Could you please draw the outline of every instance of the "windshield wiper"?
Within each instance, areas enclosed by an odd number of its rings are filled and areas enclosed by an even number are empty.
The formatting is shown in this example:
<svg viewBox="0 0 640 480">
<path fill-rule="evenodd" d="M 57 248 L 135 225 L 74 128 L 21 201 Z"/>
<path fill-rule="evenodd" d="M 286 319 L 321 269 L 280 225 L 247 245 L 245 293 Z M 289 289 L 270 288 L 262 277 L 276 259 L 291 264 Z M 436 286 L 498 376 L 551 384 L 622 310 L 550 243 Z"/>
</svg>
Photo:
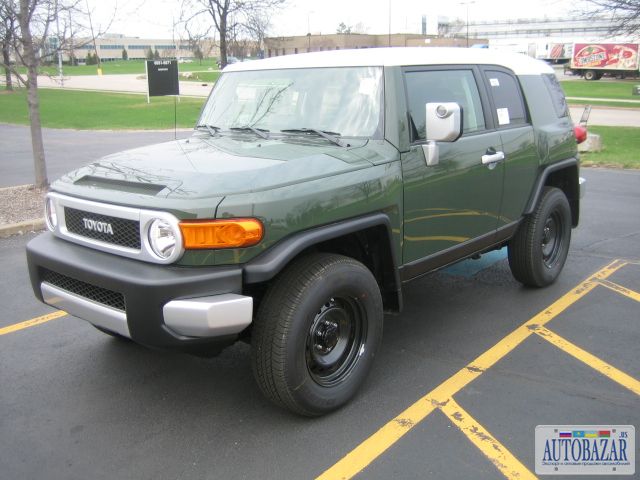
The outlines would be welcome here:
<svg viewBox="0 0 640 480">
<path fill-rule="evenodd" d="M 340 133 L 317 129 L 311 128 L 299 128 L 295 129 L 284 129 L 280 132 L 287 133 L 306 133 L 304 134 L 312 133 L 320 136 L 326 139 L 339 146 L 344 147 L 350 147 L 350 144 L 346 143 L 339 138 Z"/>
<path fill-rule="evenodd" d="M 195 127 L 197 129 L 207 128 L 206 129 L 210 134 L 212 136 L 216 137 L 221 129 L 219 127 L 207 124 L 200 124 Z"/>
<path fill-rule="evenodd" d="M 264 129 L 260 129 L 250 126 L 245 126 L 241 127 L 232 127 L 228 130 L 235 131 L 250 131 L 254 133 L 262 138 L 266 139 L 270 138 L 268 134 L 269 130 Z"/>
</svg>

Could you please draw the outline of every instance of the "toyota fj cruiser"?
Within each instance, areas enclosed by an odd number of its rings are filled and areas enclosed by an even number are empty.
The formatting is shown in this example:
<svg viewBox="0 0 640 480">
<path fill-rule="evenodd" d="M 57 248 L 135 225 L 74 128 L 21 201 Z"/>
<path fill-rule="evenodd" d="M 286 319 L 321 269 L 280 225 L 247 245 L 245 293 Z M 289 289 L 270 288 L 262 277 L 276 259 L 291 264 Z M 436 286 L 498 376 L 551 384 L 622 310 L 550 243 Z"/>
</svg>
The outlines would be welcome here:
<svg viewBox="0 0 640 480">
<path fill-rule="evenodd" d="M 66 175 L 53 184 L 46 200 L 45 216 L 49 231 L 32 240 L 26 249 L 34 295 L 46 303 L 90 322 L 103 332 L 157 348 L 209 355 L 239 340 L 251 343 L 253 372 L 262 392 L 277 404 L 304 415 L 320 415 L 340 407 L 355 394 L 370 369 L 382 338 L 383 313 L 402 310 L 402 284 L 457 261 L 508 245 L 508 262 L 515 278 L 527 286 L 544 287 L 558 278 L 567 257 L 572 227 L 578 226 L 581 183 L 574 130 L 563 94 L 550 66 L 527 57 L 474 49 L 398 48 L 324 52 L 280 57 L 228 65 L 213 89 L 190 138 L 113 154 Z"/>
</svg>

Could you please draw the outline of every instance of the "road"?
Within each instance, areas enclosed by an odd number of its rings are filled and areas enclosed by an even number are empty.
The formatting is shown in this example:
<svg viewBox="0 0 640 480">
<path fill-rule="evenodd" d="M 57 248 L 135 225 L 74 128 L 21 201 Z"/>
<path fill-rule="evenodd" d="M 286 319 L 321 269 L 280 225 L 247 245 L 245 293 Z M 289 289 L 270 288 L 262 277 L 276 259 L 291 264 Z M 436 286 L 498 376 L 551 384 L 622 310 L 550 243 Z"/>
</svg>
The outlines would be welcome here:
<svg viewBox="0 0 640 480">
<path fill-rule="evenodd" d="M 40 88 L 60 88 L 86 90 L 94 90 L 118 92 L 141 93 L 147 94 L 147 83 L 145 75 L 127 74 L 120 75 L 83 75 L 64 77 L 62 84 L 57 77 L 41 76 L 38 77 L 38 84 Z M 181 95 L 189 96 L 207 97 L 212 88 L 213 83 L 203 83 L 191 81 L 179 81 L 179 90 Z"/>
<path fill-rule="evenodd" d="M 591 112 L 588 123 L 589 126 L 612 126 L 635 127 L 640 127 L 640 108 L 636 109 L 622 108 L 609 108 L 593 106 Z M 584 107 L 575 107 L 571 106 L 570 111 L 574 123 L 578 123 L 584 110 Z"/>
<path fill-rule="evenodd" d="M 545 424 L 594 425 L 640 425 L 640 366 L 638 359 L 640 304 L 640 171 L 582 170 L 589 183 L 579 228 L 574 230 L 568 263 L 556 284 L 544 289 L 524 288 L 512 279 L 503 252 L 432 274 L 406 286 L 404 313 L 385 318 L 383 346 L 368 382 L 352 403 L 334 414 L 313 420 L 296 417 L 276 408 L 262 398 L 252 378 L 247 345 L 236 345 L 217 358 L 207 359 L 156 352 L 102 334 L 74 317 L 40 318 L 52 310 L 34 300 L 27 277 L 23 248 L 31 235 L 1 240 L 0 317 L 0 470 L 3 478 L 92 479 L 134 478 L 173 479 L 281 479 L 344 478 L 369 479 L 461 479 L 534 478 L 534 426 Z M 345 456 L 357 448 L 358 458 Z"/>
<path fill-rule="evenodd" d="M 126 149 L 173 140 L 175 131 L 81 131 L 44 128 L 43 133 L 49 179 L 54 180 L 75 168 L 106 155 Z M 30 132 L 29 127 L 23 126 L 0 124 L 0 188 L 33 183 L 34 173 L 32 158 Z M 191 130 L 176 132 L 179 139 L 191 134 Z"/>
</svg>

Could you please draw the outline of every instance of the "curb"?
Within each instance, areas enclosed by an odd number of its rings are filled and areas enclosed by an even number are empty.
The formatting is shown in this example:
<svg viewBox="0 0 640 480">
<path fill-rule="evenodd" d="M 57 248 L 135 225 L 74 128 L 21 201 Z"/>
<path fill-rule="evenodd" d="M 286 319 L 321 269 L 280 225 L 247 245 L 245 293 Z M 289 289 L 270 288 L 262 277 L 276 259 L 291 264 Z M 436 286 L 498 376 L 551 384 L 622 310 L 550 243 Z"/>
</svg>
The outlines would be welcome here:
<svg viewBox="0 0 640 480">
<path fill-rule="evenodd" d="M 9 237 L 13 235 L 24 234 L 28 232 L 43 230 L 45 228 L 45 224 L 44 219 L 34 219 L 13 224 L 3 225 L 0 226 L 0 238 L 5 238 Z"/>
</svg>

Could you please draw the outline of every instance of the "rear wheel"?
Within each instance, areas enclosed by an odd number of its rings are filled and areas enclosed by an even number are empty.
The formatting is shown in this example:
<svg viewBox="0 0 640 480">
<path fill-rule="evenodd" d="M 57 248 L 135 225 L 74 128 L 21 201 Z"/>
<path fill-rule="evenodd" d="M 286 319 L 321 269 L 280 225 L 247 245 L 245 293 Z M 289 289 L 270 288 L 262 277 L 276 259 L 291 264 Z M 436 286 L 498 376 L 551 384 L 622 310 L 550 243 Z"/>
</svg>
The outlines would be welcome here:
<svg viewBox="0 0 640 480">
<path fill-rule="evenodd" d="M 297 413 L 308 416 L 318 416 L 339 408 L 355 395 L 371 367 L 382 337 L 383 312 L 381 296 L 377 282 L 369 270 L 359 262 L 347 257 L 331 254 L 314 254 L 300 259 L 287 268 L 269 289 L 261 303 L 252 335 L 252 364 L 255 378 L 263 393 L 276 404 Z"/>
<path fill-rule="evenodd" d="M 595 70 L 587 70 L 584 74 L 584 79 L 590 81 L 597 80 L 600 78 Z"/>
<path fill-rule="evenodd" d="M 561 272 L 567 258 L 571 235 L 571 213 L 568 201 L 564 193 L 559 188 L 545 187 L 540 200 L 534 212 L 523 221 L 515 235 L 511 240 L 508 247 L 509 264 L 513 275 L 520 282 L 529 286 L 542 287 L 553 283 Z"/>
</svg>

